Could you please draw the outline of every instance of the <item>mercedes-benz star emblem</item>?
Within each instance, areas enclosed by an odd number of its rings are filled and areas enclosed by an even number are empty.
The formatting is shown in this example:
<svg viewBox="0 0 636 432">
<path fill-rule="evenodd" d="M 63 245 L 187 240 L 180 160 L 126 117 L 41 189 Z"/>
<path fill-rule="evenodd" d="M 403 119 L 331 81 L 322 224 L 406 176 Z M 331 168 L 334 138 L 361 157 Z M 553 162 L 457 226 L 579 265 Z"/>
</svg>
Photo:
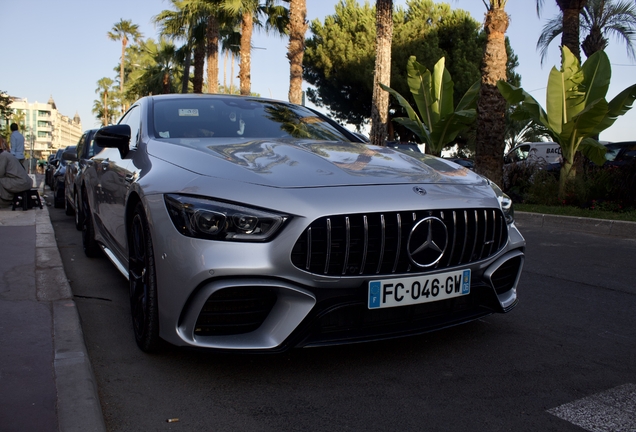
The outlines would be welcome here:
<svg viewBox="0 0 636 432">
<path fill-rule="evenodd" d="M 416 265 L 420 267 L 429 267 L 435 265 L 442 257 L 447 246 L 448 240 L 448 236 L 447 229 L 443 221 L 436 217 L 431 216 L 422 219 L 415 224 L 410 232 L 407 245 L 407 250 L 410 260 Z"/>
<path fill-rule="evenodd" d="M 422 196 L 426 195 L 427 191 L 423 188 L 419 186 L 414 186 L 413 189 L 414 192 L 421 196 Z"/>
</svg>

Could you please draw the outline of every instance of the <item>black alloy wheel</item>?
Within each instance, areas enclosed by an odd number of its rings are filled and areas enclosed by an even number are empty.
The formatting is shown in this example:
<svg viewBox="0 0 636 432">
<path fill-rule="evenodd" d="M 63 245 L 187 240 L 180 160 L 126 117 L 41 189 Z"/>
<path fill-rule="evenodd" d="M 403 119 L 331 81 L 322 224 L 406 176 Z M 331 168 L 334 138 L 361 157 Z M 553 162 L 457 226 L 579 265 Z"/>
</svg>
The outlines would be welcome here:
<svg viewBox="0 0 636 432">
<path fill-rule="evenodd" d="M 75 210 L 75 226 L 78 231 L 82 231 L 84 223 L 84 214 L 79 195 L 75 190 L 73 197 L 74 204 Z"/>
<path fill-rule="evenodd" d="M 84 222 L 82 226 L 82 242 L 85 255 L 90 258 L 100 257 L 101 253 L 101 250 L 95 238 L 94 226 L 85 190 L 83 190 L 83 203 L 82 210 L 84 214 Z"/>
<path fill-rule="evenodd" d="M 64 196 L 64 192 L 63 188 L 60 188 L 58 178 L 54 179 L 53 198 L 54 204 L 54 208 L 63 208 L 65 199 Z"/>
<path fill-rule="evenodd" d="M 141 350 L 145 352 L 157 351 L 160 345 L 158 315 L 157 292 L 153 245 L 145 212 L 141 203 L 137 203 L 130 227 L 129 236 L 129 271 L 131 312 L 136 343 Z"/>
</svg>

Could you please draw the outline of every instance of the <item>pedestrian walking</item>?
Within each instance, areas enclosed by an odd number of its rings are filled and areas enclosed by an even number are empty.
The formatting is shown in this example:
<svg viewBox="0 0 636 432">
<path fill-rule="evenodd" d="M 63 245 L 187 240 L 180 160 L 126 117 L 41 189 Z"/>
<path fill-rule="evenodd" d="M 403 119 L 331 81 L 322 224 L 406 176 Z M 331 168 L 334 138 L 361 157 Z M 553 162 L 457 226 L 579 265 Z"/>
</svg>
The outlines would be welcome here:
<svg viewBox="0 0 636 432">
<path fill-rule="evenodd" d="M 10 128 L 12 132 L 10 138 L 11 153 L 21 164 L 25 170 L 27 169 L 25 162 L 24 145 L 25 143 L 24 136 L 19 132 L 17 123 L 11 123 Z"/>
<path fill-rule="evenodd" d="M 7 146 L 5 140 L 0 137 L 0 207 L 9 207 L 12 203 L 14 194 L 30 190 L 33 184 L 33 181 L 24 167 L 14 155 L 7 150 Z"/>
</svg>

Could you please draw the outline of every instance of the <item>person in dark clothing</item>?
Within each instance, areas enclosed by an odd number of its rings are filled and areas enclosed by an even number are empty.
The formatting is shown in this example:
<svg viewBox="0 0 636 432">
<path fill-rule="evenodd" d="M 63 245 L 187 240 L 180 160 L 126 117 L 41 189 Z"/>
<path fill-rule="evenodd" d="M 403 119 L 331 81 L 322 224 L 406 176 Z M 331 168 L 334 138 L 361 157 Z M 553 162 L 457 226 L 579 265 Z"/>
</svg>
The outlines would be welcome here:
<svg viewBox="0 0 636 432">
<path fill-rule="evenodd" d="M 30 190 L 32 188 L 33 182 L 19 160 L 8 151 L 6 143 L 3 138 L 0 138 L 0 207 L 10 206 L 12 202 L 14 194 Z"/>
</svg>

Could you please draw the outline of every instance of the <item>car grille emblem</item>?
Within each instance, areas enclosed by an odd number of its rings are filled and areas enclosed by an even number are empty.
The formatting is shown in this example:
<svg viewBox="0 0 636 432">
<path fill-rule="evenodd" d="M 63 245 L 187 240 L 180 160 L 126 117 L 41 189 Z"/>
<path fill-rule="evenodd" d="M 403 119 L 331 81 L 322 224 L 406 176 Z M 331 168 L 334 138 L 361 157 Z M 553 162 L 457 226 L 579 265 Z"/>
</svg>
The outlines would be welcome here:
<svg viewBox="0 0 636 432">
<path fill-rule="evenodd" d="M 446 249 L 448 241 L 448 234 L 446 226 L 442 220 L 433 216 L 429 216 L 417 222 L 413 227 L 409 235 L 407 246 L 408 255 L 411 261 L 419 267 L 430 267 L 438 263 L 442 257 Z"/>
<path fill-rule="evenodd" d="M 418 195 L 423 196 L 427 194 L 427 191 L 423 188 L 419 186 L 415 186 L 414 188 L 413 186 L 413 191 L 418 194 Z"/>
</svg>

